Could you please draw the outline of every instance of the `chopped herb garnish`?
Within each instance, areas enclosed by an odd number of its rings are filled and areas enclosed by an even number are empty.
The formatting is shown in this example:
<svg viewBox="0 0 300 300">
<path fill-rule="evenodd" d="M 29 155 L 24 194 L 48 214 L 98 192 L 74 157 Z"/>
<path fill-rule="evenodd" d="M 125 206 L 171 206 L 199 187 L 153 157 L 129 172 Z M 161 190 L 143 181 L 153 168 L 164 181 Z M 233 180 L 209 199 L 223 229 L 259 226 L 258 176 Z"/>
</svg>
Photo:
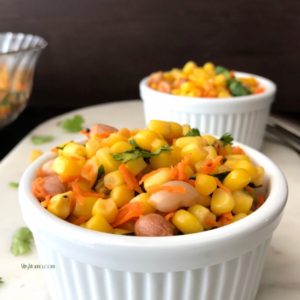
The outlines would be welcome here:
<svg viewBox="0 0 300 300">
<path fill-rule="evenodd" d="M 230 144 L 228 145 L 232 144 L 233 139 L 234 140 L 231 134 L 230 133 L 227 133 L 223 134 L 219 140 L 222 141 L 224 146 Z"/>
<path fill-rule="evenodd" d="M 10 182 L 9 181 L 9 186 L 12 188 L 17 189 L 19 187 L 19 183 L 17 182 L 12 182 L 14 181 Z"/>
<path fill-rule="evenodd" d="M 105 170 L 103 165 L 100 165 L 100 167 L 98 169 L 97 177 L 93 186 L 92 187 L 93 190 L 95 190 L 97 186 L 99 186 L 100 181 L 102 180 L 105 174 Z"/>
<path fill-rule="evenodd" d="M 64 130 L 68 132 L 75 133 L 81 131 L 83 128 L 84 119 L 83 118 L 81 115 L 75 115 L 73 118 L 67 119 L 59 123 L 59 124 Z"/>
<path fill-rule="evenodd" d="M 26 227 L 21 227 L 21 228 L 17 230 L 13 236 L 11 246 L 11 253 L 16 256 L 25 254 L 31 251 L 32 250 L 33 238 L 32 232 Z"/>
<path fill-rule="evenodd" d="M 31 137 L 31 140 L 33 144 L 37 145 L 41 145 L 45 143 L 47 143 L 53 141 L 54 137 L 50 135 L 35 135 Z"/>
<path fill-rule="evenodd" d="M 2 277 L 0 277 L 0 284 L 3 284 L 4 282 Z"/>
<path fill-rule="evenodd" d="M 187 132 L 185 136 L 201 136 L 199 129 L 195 128 L 193 128 Z"/>
<path fill-rule="evenodd" d="M 232 78 L 227 81 L 227 84 L 230 91 L 233 96 L 243 96 L 251 94 L 251 93 L 239 80 L 235 78 Z"/>
<path fill-rule="evenodd" d="M 216 74 L 223 74 L 227 80 L 230 79 L 230 72 L 227 68 L 220 66 L 216 66 L 215 71 Z"/>
<path fill-rule="evenodd" d="M 225 172 L 214 174 L 211 175 L 215 177 L 217 178 L 221 181 L 223 181 L 225 178 L 230 172 L 228 171 L 229 172 Z"/>
<path fill-rule="evenodd" d="M 152 152 L 142 149 L 136 146 L 133 146 L 133 149 L 120 153 L 116 153 L 112 154 L 113 158 L 118 161 L 122 161 L 122 163 L 125 163 L 131 160 L 132 160 L 136 159 L 140 157 L 145 158 L 150 158 L 154 156 L 156 156 L 165 151 L 170 151 L 170 146 L 163 146 L 156 150 L 157 151 Z M 135 141 L 130 144 L 134 145 Z"/>
</svg>

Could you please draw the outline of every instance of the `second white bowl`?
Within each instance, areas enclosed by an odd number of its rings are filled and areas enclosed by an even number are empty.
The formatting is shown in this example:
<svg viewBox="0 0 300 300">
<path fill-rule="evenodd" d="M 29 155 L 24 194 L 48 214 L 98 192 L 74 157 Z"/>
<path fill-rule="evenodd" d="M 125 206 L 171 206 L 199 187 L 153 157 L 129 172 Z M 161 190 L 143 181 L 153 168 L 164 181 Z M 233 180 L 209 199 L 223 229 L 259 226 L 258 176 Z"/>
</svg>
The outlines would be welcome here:
<svg viewBox="0 0 300 300">
<path fill-rule="evenodd" d="M 267 120 L 271 105 L 274 99 L 276 90 L 276 85 L 271 81 L 265 78 L 255 75 L 247 73 L 235 72 L 238 77 L 255 77 L 265 89 L 264 93 L 245 96 L 226 98 L 197 98 L 173 95 L 159 92 L 151 88 L 147 85 L 148 78 L 144 78 L 140 83 L 140 96 L 143 101 L 146 123 L 154 119 L 170 121 L 174 121 L 182 124 L 186 123 L 197 128 L 202 132 L 220 136 L 225 132 L 231 133 L 236 140 L 259 150 L 262 144 Z"/>
</svg>

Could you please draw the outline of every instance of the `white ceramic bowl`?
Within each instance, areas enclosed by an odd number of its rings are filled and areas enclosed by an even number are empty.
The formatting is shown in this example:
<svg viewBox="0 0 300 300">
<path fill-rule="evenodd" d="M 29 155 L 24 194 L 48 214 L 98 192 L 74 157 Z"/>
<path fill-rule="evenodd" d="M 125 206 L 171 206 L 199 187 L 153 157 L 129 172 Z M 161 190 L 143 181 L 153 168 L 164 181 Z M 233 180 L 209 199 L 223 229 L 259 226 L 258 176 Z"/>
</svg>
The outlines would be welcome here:
<svg viewBox="0 0 300 300">
<path fill-rule="evenodd" d="M 200 233 L 167 237 L 140 237 L 115 235 L 88 230 L 61 220 L 42 208 L 31 192 L 31 185 L 38 167 L 55 155 L 47 153 L 34 162 L 23 174 L 19 189 L 19 198 L 24 220 L 33 233 L 41 263 L 55 265 L 55 269 L 45 269 L 50 292 L 53 300 L 194 300 L 253 300 L 257 292 L 267 248 L 273 232 L 280 221 L 287 197 L 287 186 L 283 175 L 276 165 L 264 155 L 250 148 L 243 146 L 247 153 L 259 164 L 265 168 L 268 180 L 266 184 L 268 196 L 262 207 L 244 219 L 224 227 Z"/>
<path fill-rule="evenodd" d="M 172 121 L 182 124 L 186 123 L 197 128 L 203 133 L 207 133 L 220 136 L 225 132 L 231 133 L 236 141 L 238 141 L 260 150 L 263 139 L 267 120 L 272 102 L 275 96 L 276 86 L 273 82 L 265 78 L 252 74 L 247 73 L 235 72 L 238 77 L 255 77 L 265 89 L 264 93 L 245 96 L 226 98 L 198 98 L 173 95 L 159 92 L 151 88 L 147 85 L 148 78 L 144 78 L 140 83 L 140 96 L 143 101 L 146 123 L 154 119 Z"/>
</svg>

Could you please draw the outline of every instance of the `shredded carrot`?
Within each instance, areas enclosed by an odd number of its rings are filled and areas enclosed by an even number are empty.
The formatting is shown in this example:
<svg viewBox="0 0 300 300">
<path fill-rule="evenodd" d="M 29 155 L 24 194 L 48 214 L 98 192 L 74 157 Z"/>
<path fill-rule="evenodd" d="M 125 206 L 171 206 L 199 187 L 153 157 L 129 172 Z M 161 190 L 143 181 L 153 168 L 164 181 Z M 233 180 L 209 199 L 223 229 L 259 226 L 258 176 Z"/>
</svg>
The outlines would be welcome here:
<svg viewBox="0 0 300 300">
<path fill-rule="evenodd" d="M 166 221 L 170 221 L 173 217 L 175 214 L 175 212 L 171 212 L 167 213 L 164 217 Z"/>
<path fill-rule="evenodd" d="M 125 182 L 130 189 L 133 190 L 137 191 L 137 192 L 141 193 L 142 191 L 136 178 L 130 171 L 126 166 L 125 164 L 121 164 L 119 167 L 119 170 L 121 173 Z"/>
<path fill-rule="evenodd" d="M 233 216 L 231 212 L 227 212 L 229 213 L 225 213 L 220 216 L 219 220 L 219 224 L 220 226 L 224 226 L 229 224 L 232 223 Z"/>
<path fill-rule="evenodd" d="M 166 169 L 164 168 L 160 168 L 158 169 L 157 169 L 146 174 L 140 179 L 139 184 L 141 184 L 147 179 L 161 171 L 162 169 Z"/>
<path fill-rule="evenodd" d="M 215 178 L 216 182 L 218 187 L 220 188 L 224 191 L 228 193 L 229 193 L 232 191 L 224 185 L 223 184 L 218 178 Z"/>
<path fill-rule="evenodd" d="M 254 189 L 248 186 L 246 186 L 245 189 L 249 194 L 254 195 Z"/>
<path fill-rule="evenodd" d="M 45 191 L 44 186 L 45 179 L 42 177 L 38 177 L 33 181 L 32 186 L 32 192 L 33 194 L 38 200 L 42 202 L 42 201 L 46 200 L 47 196 L 49 196 L 49 194 Z"/>
<path fill-rule="evenodd" d="M 127 128 L 122 128 L 119 130 L 119 134 L 126 137 L 127 138 L 131 137 L 130 136 L 130 130 Z"/>
<path fill-rule="evenodd" d="M 245 154 L 245 152 L 240 147 L 236 146 L 232 147 L 232 153 L 235 154 Z"/>
<path fill-rule="evenodd" d="M 222 156 L 226 156 L 228 154 L 226 148 L 224 147 L 219 147 L 218 150 L 218 154 Z"/>
<path fill-rule="evenodd" d="M 205 174 L 212 174 L 217 168 L 220 164 L 223 158 L 223 156 L 217 156 L 216 158 L 209 160 L 206 164 L 201 167 L 201 172 Z"/>
<path fill-rule="evenodd" d="M 114 227 L 120 226 L 121 225 L 133 219 L 137 218 L 143 214 L 143 207 L 141 202 L 130 202 L 132 203 L 128 203 L 122 207 L 120 209 L 116 218 L 112 224 L 110 224 Z"/>
<path fill-rule="evenodd" d="M 92 135 L 99 137 L 100 138 L 105 138 L 109 137 L 112 132 L 101 132 L 103 133 L 98 133 Z"/>
<path fill-rule="evenodd" d="M 264 92 L 266 90 L 262 87 L 257 87 L 254 92 L 254 94 L 259 94 Z"/>
<path fill-rule="evenodd" d="M 178 169 L 176 167 L 172 167 L 171 170 L 170 176 L 172 180 L 176 180 L 174 179 L 178 178 Z"/>
<path fill-rule="evenodd" d="M 265 201 L 265 199 L 264 195 L 263 195 L 260 193 L 258 193 L 257 198 L 257 202 L 256 209 L 257 209 L 262 206 Z"/>
<path fill-rule="evenodd" d="M 89 216 L 88 215 L 85 215 L 77 217 L 74 221 L 70 222 L 75 225 L 80 225 L 87 221 L 89 218 Z"/>
<path fill-rule="evenodd" d="M 173 193 L 180 193 L 182 194 L 186 192 L 186 188 L 182 186 L 174 186 L 164 185 L 160 185 L 158 186 L 153 186 L 148 189 L 147 192 L 151 194 L 160 191 L 167 191 Z"/>
<path fill-rule="evenodd" d="M 207 217 L 205 221 L 206 225 L 212 227 L 216 227 L 218 226 L 218 222 L 216 222 L 213 218 L 209 217 Z"/>
<path fill-rule="evenodd" d="M 105 196 L 103 194 L 94 192 L 92 191 L 88 191 L 84 190 L 79 186 L 78 181 L 79 180 L 76 180 L 72 182 L 71 186 L 74 193 L 79 200 L 80 203 L 82 199 L 83 200 L 84 197 L 92 197 L 101 198 L 105 198 Z"/>
</svg>

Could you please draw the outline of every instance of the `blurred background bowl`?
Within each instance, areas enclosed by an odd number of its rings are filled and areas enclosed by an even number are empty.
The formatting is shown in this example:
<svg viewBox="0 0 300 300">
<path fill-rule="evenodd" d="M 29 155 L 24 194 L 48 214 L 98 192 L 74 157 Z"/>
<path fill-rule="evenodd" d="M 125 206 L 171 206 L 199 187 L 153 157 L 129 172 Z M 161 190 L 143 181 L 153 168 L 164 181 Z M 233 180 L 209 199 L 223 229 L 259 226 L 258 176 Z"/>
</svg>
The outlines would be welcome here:
<svg viewBox="0 0 300 300">
<path fill-rule="evenodd" d="M 143 101 L 146 123 L 154 119 L 173 121 L 183 124 L 185 123 L 199 129 L 201 133 L 205 133 L 220 136 L 226 132 L 231 133 L 235 140 L 260 150 L 264 137 L 265 129 L 271 106 L 275 96 L 276 86 L 273 82 L 263 77 L 252 74 L 239 72 L 235 72 L 237 77 L 254 77 L 265 90 L 263 93 L 244 96 L 225 98 L 208 98 L 180 96 L 160 92 L 150 88 L 147 84 L 148 77 L 143 79 L 140 83 L 140 96 Z"/>
<path fill-rule="evenodd" d="M 33 84 L 33 77 L 37 60 L 42 50 L 47 46 L 47 42 L 41 37 L 29 34 L 8 32 L 6 33 L 0 33 L 0 129 L 14 120 L 15 120 L 25 107 L 30 96 Z"/>
</svg>

